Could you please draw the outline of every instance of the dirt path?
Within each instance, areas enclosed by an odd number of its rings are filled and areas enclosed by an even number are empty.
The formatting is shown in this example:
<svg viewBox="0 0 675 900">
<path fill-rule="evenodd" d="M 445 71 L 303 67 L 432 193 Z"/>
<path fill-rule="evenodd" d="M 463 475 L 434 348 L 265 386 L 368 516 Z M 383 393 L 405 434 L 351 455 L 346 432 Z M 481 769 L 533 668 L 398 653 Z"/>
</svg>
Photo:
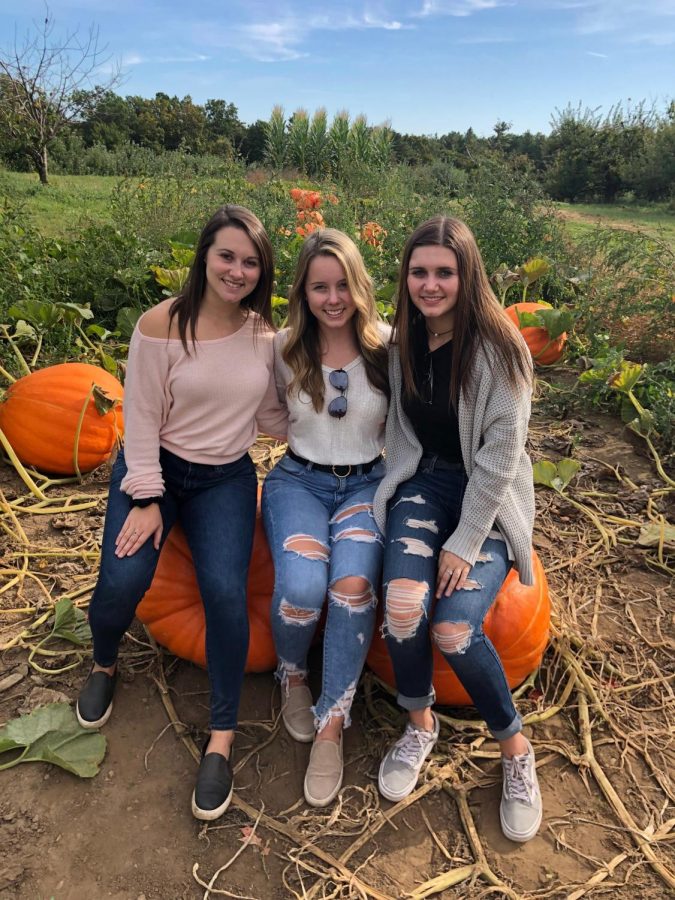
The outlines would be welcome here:
<svg viewBox="0 0 675 900">
<path fill-rule="evenodd" d="M 539 515 L 535 543 L 548 571 L 556 609 L 556 639 L 537 678 L 518 701 L 522 713 L 538 718 L 527 730 L 537 750 L 545 813 L 540 835 L 524 847 L 503 839 L 498 824 L 500 773 L 496 751 L 479 724 L 445 722 L 434 756 L 410 804 L 395 807 L 377 797 L 376 774 L 381 753 L 403 724 L 390 696 L 366 676 L 357 697 L 354 726 L 345 734 L 346 782 L 337 805 L 325 812 L 309 809 L 302 799 L 302 781 L 310 747 L 294 743 L 277 724 L 279 696 L 271 675 L 246 676 L 235 762 L 252 753 L 236 776 L 237 798 L 267 816 L 244 847 L 255 821 L 234 805 L 220 823 L 206 827 L 191 818 L 189 806 L 196 766 L 168 720 L 158 687 L 165 676 L 180 721 L 198 742 L 207 722 L 208 688 L 204 671 L 164 654 L 157 656 L 139 625 L 125 643 L 120 690 L 106 734 L 108 750 L 99 774 L 88 781 L 38 763 L 0 772 L 0 898 L 35 900 L 166 900 L 207 896 L 192 871 L 206 882 L 239 851 L 243 851 L 214 883 L 232 896 L 266 898 L 362 896 L 349 880 L 331 872 L 330 861 L 342 857 L 344 871 L 356 874 L 372 896 L 402 898 L 430 879 L 457 869 L 464 878 L 439 890 L 447 898 L 478 898 L 493 884 L 493 897 L 563 897 L 664 898 L 669 890 L 647 855 L 675 873 L 672 839 L 654 842 L 643 853 L 603 793 L 584 744 L 579 705 L 591 697 L 588 733 L 597 762 L 638 827 L 648 834 L 673 827 L 673 680 L 672 589 L 666 574 L 646 565 L 646 552 L 630 542 L 579 557 L 598 541 L 590 520 L 548 492 L 538 492 Z M 648 493 L 659 486 L 650 461 L 637 452 L 617 426 L 580 421 L 533 423 L 534 454 L 553 457 L 575 453 L 585 464 L 579 489 L 598 490 L 613 498 L 601 507 L 614 516 L 642 516 Z M 62 675 L 44 677 L 27 666 L 28 640 L 0 655 L 0 679 L 14 671 L 24 677 L 0 695 L 0 723 L 58 692 L 73 700 L 86 671 L 86 664 Z M 95 509 L 64 517 L 22 516 L 33 546 L 73 547 L 99 535 L 103 502 Z M 92 575 L 92 562 L 60 562 L 60 568 L 34 564 L 55 598 Z M 46 605 L 33 580 L 26 579 L 21 597 L 14 588 L 0 595 L 3 610 L 28 602 Z M 0 484 L 8 501 L 25 492 L 12 470 L 0 467 Z M 597 459 L 621 467 L 640 488 L 627 492 Z M 0 646 L 18 633 L 17 616 L 0 612 Z M 591 694 L 574 687 L 566 699 L 562 693 L 576 664 Z M 9 541 L 5 542 L 4 573 L 17 564 Z M 103 472 L 86 489 L 104 494 Z M 471 717 L 466 710 L 442 710 L 451 717 Z M 472 881 L 463 867 L 481 865 Z M 312 659 L 314 673 L 321 663 L 319 648 Z M 562 711 L 545 718 L 562 697 Z M 270 824 L 294 834 L 291 841 Z M 595 876 L 596 887 L 580 888 Z M 637 532 L 618 530 L 624 539 Z"/>
</svg>

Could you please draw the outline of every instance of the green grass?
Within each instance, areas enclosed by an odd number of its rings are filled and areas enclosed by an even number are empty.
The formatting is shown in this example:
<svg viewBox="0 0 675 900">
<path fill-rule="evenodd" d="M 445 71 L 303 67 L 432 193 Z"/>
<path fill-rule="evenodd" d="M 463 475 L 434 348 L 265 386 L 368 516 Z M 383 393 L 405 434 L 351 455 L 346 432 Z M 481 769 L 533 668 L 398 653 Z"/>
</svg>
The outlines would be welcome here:
<svg viewBox="0 0 675 900">
<path fill-rule="evenodd" d="M 599 224 L 611 227 L 638 229 L 651 236 L 666 240 L 675 250 L 675 212 L 670 211 L 665 203 L 643 204 L 575 204 L 558 202 L 555 205 L 564 215 L 569 232 L 573 236 L 582 234 Z"/>
<path fill-rule="evenodd" d="M 0 170 L 0 198 L 5 195 L 10 196 L 14 202 L 19 202 L 25 209 L 28 221 L 47 237 L 62 238 L 75 235 L 83 223 L 105 221 L 109 216 L 110 201 L 113 189 L 120 179 L 113 176 L 74 176 L 52 175 L 47 186 L 41 185 L 37 176 L 30 173 L 19 173 Z"/>
</svg>

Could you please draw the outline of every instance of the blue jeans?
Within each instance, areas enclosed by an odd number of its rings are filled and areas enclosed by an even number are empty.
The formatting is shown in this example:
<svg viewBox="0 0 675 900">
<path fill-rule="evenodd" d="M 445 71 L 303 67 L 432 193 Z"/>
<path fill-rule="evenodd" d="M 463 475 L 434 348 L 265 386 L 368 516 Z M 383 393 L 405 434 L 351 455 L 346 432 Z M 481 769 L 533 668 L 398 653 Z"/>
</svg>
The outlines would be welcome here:
<svg viewBox="0 0 675 900">
<path fill-rule="evenodd" d="M 483 622 L 511 567 L 504 541 L 487 538 L 463 588 L 434 602 L 439 551 L 458 523 L 467 480 L 462 465 L 451 466 L 431 456 L 424 456 L 415 475 L 399 486 L 389 506 L 384 560 L 385 614 L 384 632 L 395 673 L 399 705 L 408 710 L 422 709 L 434 703 L 432 647 L 432 638 L 497 740 L 503 740 L 521 731 L 522 723 L 514 705 L 501 661 L 483 630 Z M 462 626 L 452 634 L 437 628 L 442 622 Z"/>
<path fill-rule="evenodd" d="M 166 489 L 161 509 L 163 524 L 162 544 L 176 520 L 182 525 L 193 559 L 206 619 L 206 657 L 211 690 L 211 728 L 215 730 L 235 729 L 249 638 L 246 589 L 255 522 L 257 483 L 254 467 L 248 453 L 233 463 L 218 466 L 190 463 L 162 448 L 159 456 Z M 99 578 L 88 612 L 94 641 L 94 660 L 106 668 L 116 663 L 119 643 L 132 621 L 137 607 L 152 581 L 160 555 L 149 538 L 133 556 L 118 558 L 115 554 L 115 541 L 129 512 L 129 497 L 119 489 L 127 470 L 124 453 L 120 451 L 112 472 L 102 546 Z"/>
<path fill-rule="evenodd" d="M 263 519 L 275 567 L 275 585 L 272 603 L 272 629 L 279 662 L 277 676 L 284 687 L 289 674 L 306 674 L 308 653 L 328 594 L 324 640 L 322 692 L 313 709 L 316 728 L 320 731 L 332 716 L 344 715 L 344 728 L 350 724 L 350 709 L 373 633 L 382 560 L 383 538 L 373 518 L 372 505 L 375 491 L 384 471 L 383 462 L 364 475 L 357 466 L 354 473 L 343 477 L 319 471 L 285 456 L 268 475 L 263 486 L 262 503 Z"/>
</svg>

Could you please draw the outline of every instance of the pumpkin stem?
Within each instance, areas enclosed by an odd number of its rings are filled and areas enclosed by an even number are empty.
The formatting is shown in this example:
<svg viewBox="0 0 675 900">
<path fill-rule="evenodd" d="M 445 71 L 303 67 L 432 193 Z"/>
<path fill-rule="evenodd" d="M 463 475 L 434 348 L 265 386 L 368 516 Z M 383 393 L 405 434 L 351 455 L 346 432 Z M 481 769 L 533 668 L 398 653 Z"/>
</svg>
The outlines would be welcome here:
<svg viewBox="0 0 675 900">
<path fill-rule="evenodd" d="M 20 367 L 24 372 L 26 374 L 30 375 L 31 371 L 25 359 L 9 333 L 7 326 L 3 325 L 0 325 L 0 329 L 4 337 L 8 340 L 17 359 Z"/>
<path fill-rule="evenodd" d="M 75 473 L 79 481 L 82 482 L 82 476 L 80 471 L 78 459 L 79 449 L 79 444 L 82 427 L 88 404 L 94 393 L 96 386 L 93 382 L 85 398 L 79 417 L 74 438 L 73 465 Z"/>
<path fill-rule="evenodd" d="M 12 464 L 29 491 L 41 501 L 47 501 L 47 498 L 30 476 L 23 465 L 18 458 L 4 432 L 0 428 L 0 441 Z"/>
<path fill-rule="evenodd" d="M 37 362 L 41 348 L 43 339 L 43 334 L 44 333 L 40 332 L 37 339 L 36 348 L 30 363 L 30 367 L 34 368 Z"/>
<path fill-rule="evenodd" d="M 11 383 L 15 383 L 17 379 L 1 366 L 0 367 L 0 375 L 6 379 Z"/>
</svg>

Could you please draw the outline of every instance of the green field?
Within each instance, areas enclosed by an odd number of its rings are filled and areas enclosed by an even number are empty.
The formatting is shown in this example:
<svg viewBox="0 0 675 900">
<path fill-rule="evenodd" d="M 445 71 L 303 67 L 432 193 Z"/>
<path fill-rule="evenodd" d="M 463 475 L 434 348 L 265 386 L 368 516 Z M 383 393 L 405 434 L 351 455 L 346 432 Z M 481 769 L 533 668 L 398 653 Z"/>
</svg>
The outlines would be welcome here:
<svg viewBox="0 0 675 900">
<path fill-rule="evenodd" d="M 114 176 L 74 176 L 52 175 L 48 186 L 40 185 L 37 176 L 31 173 L 19 173 L 0 170 L 0 196 L 5 194 L 20 202 L 24 207 L 30 222 L 46 236 L 58 238 L 74 235 L 82 224 L 88 221 L 101 221 L 107 219 L 110 201 L 115 187 L 121 179 Z M 652 236 L 664 238 L 675 250 L 675 215 L 664 203 L 648 205 L 605 205 L 556 203 L 571 235 L 580 235 L 599 224 L 619 228 L 638 229 Z"/>
<path fill-rule="evenodd" d="M 72 236 L 84 222 L 105 220 L 108 216 L 109 204 L 114 187 L 121 180 L 113 176 L 72 176 L 56 175 L 50 176 L 50 183 L 45 186 L 41 185 L 37 176 L 31 173 L 19 173 L 0 170 L 0 196 L 7 195 L 24 207 L 28 222 L 38 228 L 45 236 L 57 238 Z"/>
<path fill-rule="evenodd" d="M 635 205 L 587 204 L 575 204 L 558 202 L 554 205 L 561 213 L 571 234 L 580 235 L 598 225 L 642 231 L 650 236 L 663 239 L 675 249 L 675 212 L 670 211 L 666 203 L 660 203 Z"/>
</svg>

